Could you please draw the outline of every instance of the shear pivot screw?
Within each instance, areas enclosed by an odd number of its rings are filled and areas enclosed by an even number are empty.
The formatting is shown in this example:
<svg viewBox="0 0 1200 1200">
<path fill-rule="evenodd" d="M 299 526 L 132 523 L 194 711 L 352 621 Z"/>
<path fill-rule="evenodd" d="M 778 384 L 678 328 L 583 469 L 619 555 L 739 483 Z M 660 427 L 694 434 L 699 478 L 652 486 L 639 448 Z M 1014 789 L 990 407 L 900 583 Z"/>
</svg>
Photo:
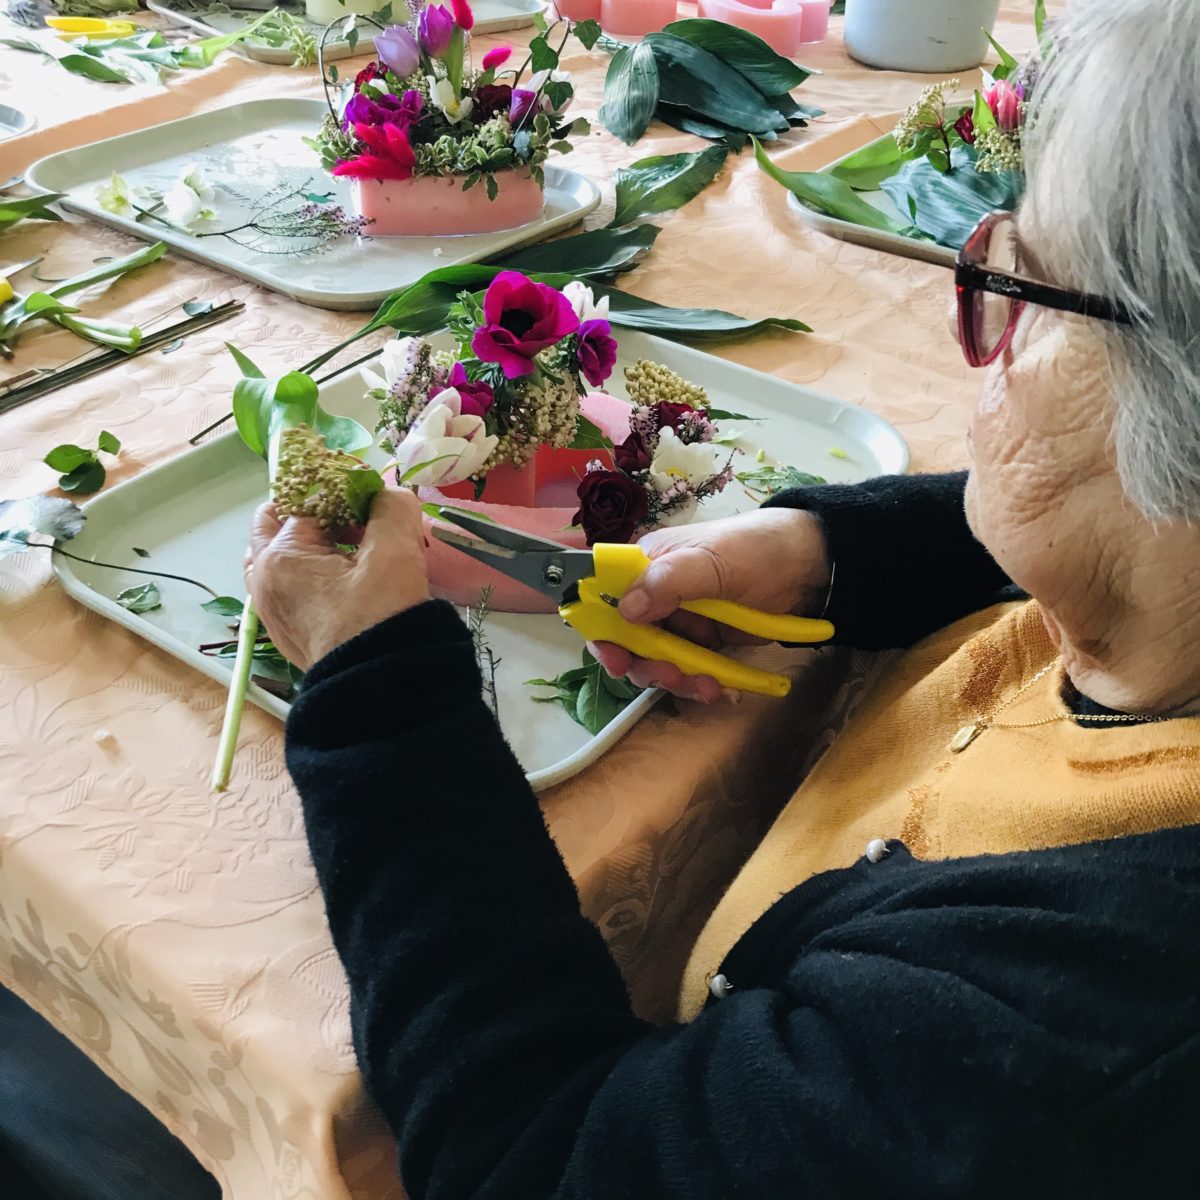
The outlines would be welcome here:
<svg viewBox="0 0 1200 1200">
<path fill-rule="evenodd" d="M 553 586 L 558 586 L 563 582 L 565 575 L 563 568 L 557 564 L 551 564 L 546 567 L 544 575 L 546 582 Z"/>
</svg>

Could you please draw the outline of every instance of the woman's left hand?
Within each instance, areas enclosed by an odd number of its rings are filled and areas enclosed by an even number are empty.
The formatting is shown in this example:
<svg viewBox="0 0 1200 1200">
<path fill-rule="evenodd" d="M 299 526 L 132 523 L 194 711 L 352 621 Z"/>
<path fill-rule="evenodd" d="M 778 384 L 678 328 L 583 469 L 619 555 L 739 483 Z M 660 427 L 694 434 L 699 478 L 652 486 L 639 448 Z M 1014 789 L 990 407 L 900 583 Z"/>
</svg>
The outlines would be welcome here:
<svg viewBox="0 0 1200 1200">
<path fill-rule="evenodd" d="M 255 514 L 246 566 L 246 584 L 254 605 L 274 643 L 288 660 L 305 671 L 338 646 L 396 614 L 429 599 L 424 552 L 424 530 L 419 502 L 411 492 L 387 489 L 376 497 L 358 550 L 351 555 L 337 548 L 334 537 L 312 520 L 291 518 L 281 522 L 272 504 L 262 505 Z"/>
</svg>

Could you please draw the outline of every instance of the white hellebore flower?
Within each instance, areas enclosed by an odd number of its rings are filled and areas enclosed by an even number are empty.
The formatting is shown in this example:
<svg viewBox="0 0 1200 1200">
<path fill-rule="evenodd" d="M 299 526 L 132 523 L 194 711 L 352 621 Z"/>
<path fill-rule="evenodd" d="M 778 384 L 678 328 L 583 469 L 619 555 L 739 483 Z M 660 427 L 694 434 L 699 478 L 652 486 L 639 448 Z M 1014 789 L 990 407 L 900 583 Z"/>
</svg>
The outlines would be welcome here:
<svg viewBox="0 0 1200 1200">
<path fill-rule="evenodd" d="M 136 220 L 139 215 L 137 207 L 150 208 L 150 198 L 147 192 L 138 185 L 131 185 L 120 175 L 113 173 L 108 186 L 98 186 L 95 193 L 97 201 L 102 209 L 125 219 Z"/>
<path fill-rule="evenodd" d="M 167 221 L 191 232 L 197 224 L 214 219 L 217 213 L 210 206 L 215 197 L 215 190 L 205 181 L 202 170 L 198 165 L 192 164 L 186 168 L 181 176 L 162 196 Z"/>
<path fill-rule="evenodd" d="M 360 376 L 369 390 L 376 390 L 387 393 L 400 381 L 407 378 L 412 372 L 420 339 L 407 337 L 388 340 L 382 347 L 378 364 L 383 370 L 382 376 L 375 371 L 365 366 L 360 369 Z"/>
<path fill-rule="evenodd" d="M 662 496 L 682 487 L 682 494 L 687 495 L 717 474 L 714 449 L 710 444 L 702 443 L 685 444 L 679 440 L 672 428 L 666 427 L 660 431 L 658 445 L 649 468 L 650 485 Z M 698 506 L 698 502 L 692 495 L 689 502 L 672 507 L 665 524 L 671 525 L 685 522 L 691 518 Z"/>
<path fill-rule="evenodd" d="M 475 101 L 470 97 L 460 97 L 457 91 L 448 79 L 439 79 L 429 76 L 428 80 L 432 102 L 451 124 L 457 124 L 471 116 Z"/>
<path fill-rule="evenodd" d="M 596 303 L 592 289 L 581 282 L 575 281 L 565 286 L 562 291 L 582 323 L 593 319 L 608 319 L 610 302 L 607 296 L 602 297 L 600 301 Z"/>
<path fill-rule="evenodd" d="M 431 400 L 396 450 L 397 478 L 407 485 L 443 487 L 464 481 L 476 473 L 492 455 L 498 443 L 498 437 L 487 434 L 484 419 L 478 416 L 461 414 L 461 396 L 456 389 L 446 389 Z M 429 465 L 409 477 L 409 473 L 423 464 Z"/>
</svg>

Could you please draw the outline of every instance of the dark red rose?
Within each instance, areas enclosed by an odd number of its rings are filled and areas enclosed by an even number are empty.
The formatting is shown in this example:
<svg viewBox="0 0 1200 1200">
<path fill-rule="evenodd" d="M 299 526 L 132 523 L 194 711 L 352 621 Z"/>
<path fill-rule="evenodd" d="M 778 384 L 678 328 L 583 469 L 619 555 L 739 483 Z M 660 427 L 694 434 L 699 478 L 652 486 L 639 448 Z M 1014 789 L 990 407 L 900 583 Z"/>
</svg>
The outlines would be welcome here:
<svg viewBox="0 0 1200 1200">
<path fill-rule="evenodd" d="M 972 110 L 966 107 L 952 127 L 967 145 L 975 145 L 976 137 Z"/>
<path fill-rule="evenodd" d="M 660 430 L 668 427 L 678 432 L 682 418 L 685 414 L 692 413 L 696 411 L 691 405 L 679 403 L 660 402 L 653 406 L 657 425 Z"/>
<path fill-rule="evenodd" d="M 508 113 L 511 105 L 512 87 L 506 84 L 491 84 L 479 88 L 476 93 L 476 108 L 477 118 L 480 122 L 488 120 L 498 112 Z"/>
<path fill-rule="evenodd" d="M 645 489 L 627 475 L 619 471 L 598 470 L 588 472 L 580 481 L 578 492 L 580 507 L 572 522 L 583 527 L 588 545 L 602 542 L 619 544 L 628 542 L 648 512 L 648 499 Z"/>
<path fill-rule="evenodd" d="M 363 84 L 371 81 L 382 76 L 382 72 L 378 63 L 373 61 L 368 64 L 364 69 L 357 73 L 354 83 L 354 91 L 357 93 L 361 88 Z"/>
<path fill-rule="evenodd" d="M 613 454 L 617 469 L 630 474 L 647 469 L 652 461 L 652 456 L 641 433 L 634 432 L 619 446 L 615 447 Z"/>
</svg>

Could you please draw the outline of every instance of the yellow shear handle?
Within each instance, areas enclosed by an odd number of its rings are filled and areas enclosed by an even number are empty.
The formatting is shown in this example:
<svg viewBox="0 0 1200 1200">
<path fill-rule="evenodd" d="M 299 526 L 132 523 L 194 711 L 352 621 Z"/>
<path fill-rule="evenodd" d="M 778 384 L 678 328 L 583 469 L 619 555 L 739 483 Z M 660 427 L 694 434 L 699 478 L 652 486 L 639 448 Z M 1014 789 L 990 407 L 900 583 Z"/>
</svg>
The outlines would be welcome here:
<svg viewBox="0 0 1200 1200">
<path fill-rule="evenodd" d="M 711 676 L 727 688 L 778 697 L 787 696 L 792 682 L 786 677 L 744 664 L 696 644 L 654 625 L 639 625 L 626 621 L 606 598 L 619 599 L 651 563 L 647 556 L 635 545 L 602 545 L 593 546 L 596 574 L 579 585 L 579 601 L 560 608 L 561 617 L 587 641 L 609 641 L 647 659 L 670 662 L 686 674 Z M 805 643 L 827 641 L 835 631 L 829 622 L 761 612 L 732 602 L 716 600 L 686 601 L 681 607 L 750 634 L 772 640 Z"/>
<path fill-rule="evenodd" d="M 100 18 L 72 17 L 49 17 L 44 20 L 46 25 L 56 31 L 56 35 L 62 40 L 87 36 L 90 40 L 120 39 L 132 36 L 139 29 L 134 23 Z"/>
</svg>

